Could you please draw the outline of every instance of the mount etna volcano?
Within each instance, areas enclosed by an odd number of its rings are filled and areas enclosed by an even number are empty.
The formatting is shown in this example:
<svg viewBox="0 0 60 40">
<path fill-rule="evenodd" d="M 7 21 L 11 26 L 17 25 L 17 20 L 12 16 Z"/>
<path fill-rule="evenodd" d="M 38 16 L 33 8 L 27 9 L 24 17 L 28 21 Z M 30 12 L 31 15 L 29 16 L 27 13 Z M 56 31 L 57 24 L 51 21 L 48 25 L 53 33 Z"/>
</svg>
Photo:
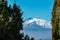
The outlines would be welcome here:
<svg viewBox="0 0 60 40">
<path fill-rule="evenodd" d="M 25 20 L 23 24 L 23 31 L 25 35 L 30 35 L 28 36 L 33 37 L 37 40 L 40 39 L 47 40 L 51 40 L 52 38 L 52 28 L 51 23 L 52 22 L 48 21 L 42 19 L 36 18 L 29 18 Z"/>
</svg>

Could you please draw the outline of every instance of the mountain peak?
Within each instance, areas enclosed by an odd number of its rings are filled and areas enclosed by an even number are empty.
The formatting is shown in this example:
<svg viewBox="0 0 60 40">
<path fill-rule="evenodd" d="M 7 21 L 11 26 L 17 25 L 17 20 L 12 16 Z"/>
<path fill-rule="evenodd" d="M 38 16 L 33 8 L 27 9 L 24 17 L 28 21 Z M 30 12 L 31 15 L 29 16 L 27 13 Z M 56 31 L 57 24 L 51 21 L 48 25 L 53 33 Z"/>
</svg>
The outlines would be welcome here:
<svg viewBox="0 0 60 40">
<path fill-rule="evenodd" d="M 38 25 L 39 25 L 43 27 L 44 26 L 47 28 L 53 28 L 51 27 L 51 23 L 52 22 L 41 19 L 37 18 L 28 18 L 23 24 L 23 25 L 27 26 L 25 25 L 31 24 L 35 22 L 37 26 Z"/>
</svg>

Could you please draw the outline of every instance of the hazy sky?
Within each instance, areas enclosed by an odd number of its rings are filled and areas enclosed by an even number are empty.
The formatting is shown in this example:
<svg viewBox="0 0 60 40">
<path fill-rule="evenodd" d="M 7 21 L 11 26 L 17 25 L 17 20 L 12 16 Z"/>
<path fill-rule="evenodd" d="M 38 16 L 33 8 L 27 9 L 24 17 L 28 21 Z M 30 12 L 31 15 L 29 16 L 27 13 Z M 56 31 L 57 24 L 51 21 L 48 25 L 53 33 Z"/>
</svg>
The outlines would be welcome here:
<svg viewBox="0 0 60 40">
<path fill-rule="evenodd" d="M 19 5 L 20 5 L 21 9 L 23 12 L 23 18 L 24 20 L 28 18 L 32 18 L 37 17 L 35 18 L 40 18 L 50 21 L 51 20 L 51 16 L 53 5 L 54 1 L 52 0 L 16 0 L 16 4 Z M 14 0 L 9 0 L 8 2 L 9 4 L 13 4 Z"/>
</svg>

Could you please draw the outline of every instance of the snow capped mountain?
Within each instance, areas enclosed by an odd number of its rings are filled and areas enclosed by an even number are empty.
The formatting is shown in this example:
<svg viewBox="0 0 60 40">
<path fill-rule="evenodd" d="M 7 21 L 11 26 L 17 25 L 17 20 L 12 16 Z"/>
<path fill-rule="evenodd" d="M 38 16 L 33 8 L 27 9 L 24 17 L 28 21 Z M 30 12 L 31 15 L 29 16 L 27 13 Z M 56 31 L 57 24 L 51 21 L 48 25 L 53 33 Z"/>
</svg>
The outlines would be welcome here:
<svg viewBox="0 0 60 40">
<path fill-rule="evenodd" d="M 33 24 L 35 21 L 36 25 L 37 25 L 47 28 L 52 28 L 51 23 L 50 21 L 42 20 L 44 19 L 34 18 L 30 18 L 26 20 L 25 21 L 23 24 L 25 26 L 30 25 L 28 24 Z"/>
<path fill-rule="evenodd" d="M 37 40 L 41 39 L 46 40 L 52 40 L 52 28 L 51 23 L 52 22 L 48 21 L 42 19 L 36 18 L 28 18 L 28 19 L 24 21 L 23 26 L 23 31 L 25 35 L 29 35 L 29 37 L 33 37 Z"/>
</svg>

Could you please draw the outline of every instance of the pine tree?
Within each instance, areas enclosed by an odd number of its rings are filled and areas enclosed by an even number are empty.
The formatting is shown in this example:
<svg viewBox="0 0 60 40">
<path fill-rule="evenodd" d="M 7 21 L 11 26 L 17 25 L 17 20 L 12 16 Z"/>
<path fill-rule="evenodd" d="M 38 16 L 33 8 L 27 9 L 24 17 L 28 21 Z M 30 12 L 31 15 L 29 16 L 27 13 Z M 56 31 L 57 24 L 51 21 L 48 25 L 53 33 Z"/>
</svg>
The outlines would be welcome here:
<svg viewBox="0 0 60 40">
<path fill-rule="evenodd" d="M 0 40 L 30 40 L 29 36 L 27 35 L 24 37 L 24 34 L 23 33 L 21 33 L 21 30 L 23 30 L 23 25 L 22 24 L 23 23 L 23 20 L 22 20 L 22 15 L 23 14 L 19 6 L 16 5 L 16 3 L 13 4 L 12 8 L 11 5 L 9 7 L 7 6 L 7 1 L 6 0 L 2 0 L 0 1 Z M 34 40 L 34 38 L 31 38 L 31 40 Z M 24 38 L 23 37 L 24 37 Z"/>
<path fill-rule="evenodd" d="M 7 3 L 5 0 L 1 0 L 0 5 L 0 40 L 23 40 L 23 35 L 24 37 L 23 33 L 19 32 L 23 29 L 22 25 L 23 27 L 22 22 L 23 22 L 22 19 L 22 13 L 19 7 L 14 3 L 13 8 L 12 9 L 10 5 L 8 8 Z"/>
<path fill-rule="evenodd" d="M 27 34 L 24 38 L 24 40 L 30 40 L 29 36 Z"/>
<path fill-rule="evenodd" d="M 8 14 L 7 6 L 7 2 L 3 0 L 1 0 L 0 3 L 0 40 L 5 40 L 6 34 L 8 33 L 6 33 L 8 20 L 8 16 L 7 12 Z M 7 14 L 7 15 L 6 16 L 6 14 Z"/>
<path fill-rule="evenodd" d="M 12 25 L 13 29 L 11 29 L 15 31 L 13 31 L 13 35 L 15 36 L 15 38 L 22 40 L 23 34 L 20 33 L 20 30 L 24 29 L 22 27 L 22 21 L 23 23 L 22 19 L 21 15 L 22 17 L 22 13 L 19 7 L 16 7 L 18 6 L 14 3 L 13 7 L 13 11 L 12 16 L 13 14 L 13 21 Z M 14 28 L 15 28 L 15 29 L 14 30 Z"/>
</svg>

